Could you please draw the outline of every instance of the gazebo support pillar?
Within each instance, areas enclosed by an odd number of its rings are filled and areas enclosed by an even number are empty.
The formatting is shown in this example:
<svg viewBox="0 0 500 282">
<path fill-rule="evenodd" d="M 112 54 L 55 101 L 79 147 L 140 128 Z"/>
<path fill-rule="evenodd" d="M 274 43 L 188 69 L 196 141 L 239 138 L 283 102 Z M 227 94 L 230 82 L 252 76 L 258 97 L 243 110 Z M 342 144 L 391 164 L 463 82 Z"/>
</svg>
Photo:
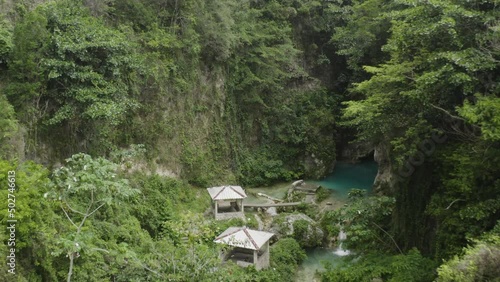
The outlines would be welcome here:
<svg viewBox="0 0 500 282">
<path fill-rule="evenodd" d="M 217 218 L 218 214 L 218 201 L 214 201 L 214 210 L 215 218 Z"/>
</svg>

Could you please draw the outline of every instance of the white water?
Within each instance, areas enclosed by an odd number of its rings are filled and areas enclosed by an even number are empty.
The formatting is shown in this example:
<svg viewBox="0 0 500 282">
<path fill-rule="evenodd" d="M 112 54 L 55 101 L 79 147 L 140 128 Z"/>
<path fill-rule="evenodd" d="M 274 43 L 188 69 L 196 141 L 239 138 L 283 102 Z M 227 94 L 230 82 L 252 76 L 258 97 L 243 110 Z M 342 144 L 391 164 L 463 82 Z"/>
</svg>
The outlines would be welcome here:
<svg viewBox="0 0 500 282">
<path fill-rule="evenodd" d="M 349 255 L 352 253 L 348 250 L 344 250 L 342 247 L 342 241 L 346 239 L 346 234 L 341 230 L 338 236 L 339 246 L 334 250 L 330 249 L 316 248 L 308 250 L 307 253 L 308 257 L 302 263 L 298 270 L 295 280 L 295 282 L 313 282 L 322 280 L 316 275 L 316 272 L 321 272 L 325 271 L 324 265 L 321 263 L 324 261 L 328 262 L 334 266 L 336 266 L 342 262 L 344 257 Z"/>
<path fill-rule="evenodd" d="M 333 252 L 335 255 L 340 256 L 345 256 L 350 255 L 350 251 L 348 250 L 344 250 L 342 247 L 342 243 L 340 243 L 339 247 Z"/>
<path fill-rule="evenodd" d="M 338 236 L 339 241 L 340 243 L 336 250 L 333 253 L 336 255 L 341 256 L 345 256 L 350 255 L 350 251 L 342 248 L 342 241 L 344 241 L 347 237 L 346 238 L 346 233 L 342 230 L 341 230 Z"/>
<path fill-rule="evenodd" d="M 347 237 L 346 238 L 346 233 L 342 230 L 341 230 L 338 236 L 338 240 L 340 241 L 344 241 Z"/>
</svg>

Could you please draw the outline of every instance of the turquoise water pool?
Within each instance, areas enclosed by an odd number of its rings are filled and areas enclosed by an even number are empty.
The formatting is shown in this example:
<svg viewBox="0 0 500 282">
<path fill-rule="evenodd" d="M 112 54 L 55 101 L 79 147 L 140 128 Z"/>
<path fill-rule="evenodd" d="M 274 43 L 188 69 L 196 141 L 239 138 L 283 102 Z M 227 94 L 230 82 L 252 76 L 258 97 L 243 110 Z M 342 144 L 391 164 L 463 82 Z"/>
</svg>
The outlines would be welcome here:
<svg viewBox="0 0 500 282">
<path fill-rule="evenodd" d="M 297 273 L 295 281 L 298 282 L 311 282 L 320 281 L 319 277 L 315 277 L 316 271 L 321 272 L 325 271 L 323 263 L 327 261 L 333 266 L 339 265 L 344 258 L 335 254 L 334 250 L 330 249 L 322 248 L 316 248 L 312 249 L 309 249 L 306 251 L 307 257 L 300 265 Z"/>
<path fill-rule="evenodd" d="M 349 190 L 354 188 L 366 190 L 370 192 L 379 167 L 375 161 L 360 161 L 362 162 L 354 163 L 338 162 L 332 174 L 321 180 L 315 180 L 310 182 L 320 185 L 326 188 L 334 190 L 340 196 L 346 197 Z"/>
</svg>

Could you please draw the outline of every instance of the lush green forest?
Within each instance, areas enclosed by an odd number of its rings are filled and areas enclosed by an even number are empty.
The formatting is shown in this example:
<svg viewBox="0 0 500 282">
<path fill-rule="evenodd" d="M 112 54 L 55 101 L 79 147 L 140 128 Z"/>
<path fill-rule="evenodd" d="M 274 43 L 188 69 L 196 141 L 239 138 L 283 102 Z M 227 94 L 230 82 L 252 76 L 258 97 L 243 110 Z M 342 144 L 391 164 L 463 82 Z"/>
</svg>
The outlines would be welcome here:
<svg viewBox="0 0 500 282">
<path fill-rule="evenodd" d="M 211 202 L 204 187 L 235 183 L 246 187 L 265 186 L 301 178 L 319 179 L 330 173 L 338 160 L 376 159 L 379 169 L 372 194 L 353 189 L 344 207 L 321 213 L 313 206 L 301 206 L 292 212 L 306 214 L 318 222 L 325 235 L 312 245 L 324 245 L 342 230 L 348 235 L 344 245 L 356 253 L 339 266 L 330 265 L 316 278 L 326 281 L 500 281 L 500 9 L 496 0 L 392 0 L 52 0 L 0 0 L 0 191 L 2 201 L 0 219 L 4 227 L 12 226 L 9 219 L 16 218 L 15 241 L 9 228 L 1 228 L 0 239 L 5 243 L 0 253 L 5 260 L 0 269 L 0 281 L 291 281 L 310 244 L 303 237 L 309 226 L 295 225 L 296 232 L 272 243 L 270 268 L 262 271 L 219 262 L 220 247 L 212 240 L 229 226 L 258 226 L 252 216 L 245 220 L 215 221 L 207 213 Z M 15 246 L 15 275 L 8 264 Z"/>
</svg>

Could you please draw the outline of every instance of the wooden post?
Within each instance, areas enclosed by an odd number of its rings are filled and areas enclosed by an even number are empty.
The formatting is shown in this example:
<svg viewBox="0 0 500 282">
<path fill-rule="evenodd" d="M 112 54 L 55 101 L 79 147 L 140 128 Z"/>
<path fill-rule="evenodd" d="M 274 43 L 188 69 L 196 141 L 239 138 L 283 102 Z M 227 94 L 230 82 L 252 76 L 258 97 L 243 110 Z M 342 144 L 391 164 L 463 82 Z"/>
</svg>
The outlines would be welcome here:
<svg viewBox="0 0 500 282">
<path fill-rule="evenodd" d="M 265 248 L 265 250 L 262 256 L 263 256 L 263 263 L 262 267 L 264 268 L 268 268 L 269 266 L 270 256 L 269 243 L 269 239 L 264 246 Z"/>
<path fill-rule="evenodd" d="M 256 269 L 256 270 L 260 270 L 260 266 L 258 258 L 258 250 L 254 250 L 253 257 L 253 263 Z"/>
<path fill-rule="evenodd" d="M 218 211 L 218 202 L 216 199 L 214 202 L 214 211 L 215 219 L 217 219 Z"/>
</svg>

